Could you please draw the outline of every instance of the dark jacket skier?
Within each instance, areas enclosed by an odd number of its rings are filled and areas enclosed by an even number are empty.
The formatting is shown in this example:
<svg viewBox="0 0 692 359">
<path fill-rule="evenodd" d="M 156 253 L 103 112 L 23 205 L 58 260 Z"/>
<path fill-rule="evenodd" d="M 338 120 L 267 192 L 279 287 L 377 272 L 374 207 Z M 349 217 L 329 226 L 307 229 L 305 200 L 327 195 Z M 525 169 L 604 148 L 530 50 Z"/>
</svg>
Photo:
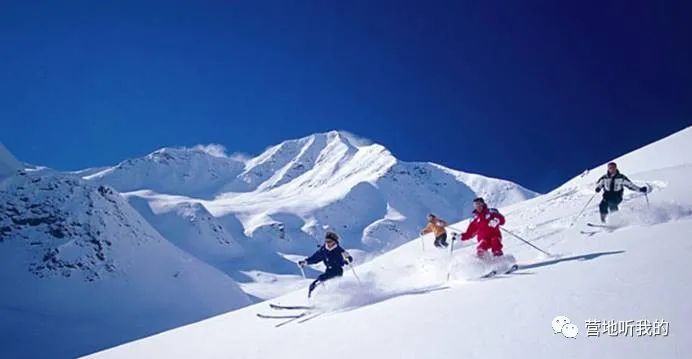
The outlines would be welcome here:
<svg viewBox="0 0 692 359">
<path fill-rule="evenodd" d="M 326 272 L 318 276 L 316 280 L 311 283 L 309 287 L 308 298 L 310 298 L 312 292 L 319 283 L 326 281 L 335 277 L 339 277 L 343 275 L 343 267 L 353 261 L 352 256 L 341 247 L 338 242 L 339 238 L 337 234 L 333 232 L 327 232 L 325 236 L 325 243 L 311 256 L 297 263 L 302 267 L 311 264 L 316 264 L 320 262 L 324 263 L 326 267 Z"/>
<path fill-rule="evenodd" d="M 619 172 L 616 163 L 612 162 L 608 164 L 607 173 L 600 178 L 597 182 L 596 192 L 604 191 L 602 200 L 599 205 L 599 208 L 602 222 L 605 222 L 608 212 L 614 212 L 618 210 L 618 205 L 622 202 L 623 198 L 624 187 L 634 191 L 644 192 L 645 194 L 648 190 L 647 187 L 639 187 L 632 182 L 624 175 Z"/>
</svg>

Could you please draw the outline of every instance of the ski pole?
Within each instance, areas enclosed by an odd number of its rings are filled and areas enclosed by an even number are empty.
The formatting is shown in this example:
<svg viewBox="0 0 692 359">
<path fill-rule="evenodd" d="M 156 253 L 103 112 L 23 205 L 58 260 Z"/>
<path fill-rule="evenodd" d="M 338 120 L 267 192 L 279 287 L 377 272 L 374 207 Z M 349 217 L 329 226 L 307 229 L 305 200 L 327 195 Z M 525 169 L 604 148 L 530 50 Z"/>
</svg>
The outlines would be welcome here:
<svg viewBox="0 0 692 359">
<path fill-rule="evenodd" d="M 500 229 L 511 235 L 525 243 L 529 245 L 535 249 L 539 251 L 548 256 L 552 256 L 551 254 L 541 249 L 524 239 L 510 231 L 500 227 Z"/>
<path fill-rule="evenodd" d="M 574 219 L 570 225 L 570 229 L 574 225 L 584 212 L 596 196 L 599 193 L 595 193 L 588 201 L 581 211 L 579 213 Z"/>
<path fill-rule="evenodd" d="M 648 183 L 647 182 L 646 187 L 647 191 L 644 194 L 646 200 L 647 206 L 648 209 L 650 206 L 649 200 L 648 197 L 648 192 L 650 191 L 650 187 Z"/>
<path fill-rule="evenodd" d="M 298 264 L 297 265 L 299 268 L 302 275 L 303 279 L 306 279 L 306 277 L 303 267 Z"/>
<path fill-rule="evenodd" d="M 350 261 L 348 262 L 347 262 L 354 276 L 357 280 L 360 286 L 361 285 L 362 287 L 362 283 Z"/>
<path fill-rule="evenodd" d="M 450 248 L 450 258 L 448 267 L 447 276 L 446 280 L 449 281 L 451 276 L 451 272 L 452 266 L 453 256 L 454 244 L 456 235 L 453 234 L 451 239 Z"/>
</svg>

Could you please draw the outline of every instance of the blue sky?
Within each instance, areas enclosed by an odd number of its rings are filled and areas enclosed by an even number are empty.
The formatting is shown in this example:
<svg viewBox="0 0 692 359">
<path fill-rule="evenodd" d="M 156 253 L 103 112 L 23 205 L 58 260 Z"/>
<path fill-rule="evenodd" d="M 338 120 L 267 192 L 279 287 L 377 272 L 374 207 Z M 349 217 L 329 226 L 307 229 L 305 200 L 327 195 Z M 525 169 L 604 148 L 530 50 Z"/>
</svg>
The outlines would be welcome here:
<svg viewBox="0 0 692 359">
<path fill-rule="evenodd" d="M 176 2 L 81 1 L 34 3 L 3 1 L 0 22 L 0 140 L 21 160 L 66 170 L 111 164 L 148 153 L 160 147 L 220 143 L 232 151 L 256 153 L 283 140 L 334 129 L 344 129 L 383 144 L 402 160 L 435 161 L 453 168 L 514 180 L 534 190 L 546 191 L 583 170 L 692 124 L 692 4 L 680 1 L 552 2 L 417 1 L 220 1 Z"/>
</svg>

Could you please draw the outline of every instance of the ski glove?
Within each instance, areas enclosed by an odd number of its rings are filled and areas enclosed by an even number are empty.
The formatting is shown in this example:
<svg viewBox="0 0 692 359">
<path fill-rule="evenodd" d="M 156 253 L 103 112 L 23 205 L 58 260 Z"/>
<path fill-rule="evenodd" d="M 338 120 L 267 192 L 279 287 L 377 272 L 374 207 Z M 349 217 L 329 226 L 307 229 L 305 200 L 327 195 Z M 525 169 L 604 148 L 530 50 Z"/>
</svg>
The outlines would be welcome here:
<svg viewBox="0 0 692 359">
<path fill-rule="evenodd" d="M 343 250 L 342 255 L 343 259 L 348 263 L 351 263 L 352 259 L 352 258 L 348 252 L 344 251 Z"/>
<path fill-rule="evenodd" d="M 299 260 L 301 261 L 298 261 L 298 265 L 301 267 L 305 267 L 307 265 L 307 261 L 303 260 Z"/>
<path fill-rule="evenodd" d="M 601 187 L 597 187 L 595 190 L 596 193 L 599 193 L 601 191 Z"/>
<path fill-rule="evenodd" d="M 495 218 L 494 218 L 488 222 L 488 226 L 494 228 L 495 228 L 499 225 L 500 221 L 499 219 Z"/>
<path fill-rule="evenodd" d="M 640 192 L 646 193 L 648 192 L 648 188 L 646 187 L 641 187 L 640 190 Z"/>
</svg>

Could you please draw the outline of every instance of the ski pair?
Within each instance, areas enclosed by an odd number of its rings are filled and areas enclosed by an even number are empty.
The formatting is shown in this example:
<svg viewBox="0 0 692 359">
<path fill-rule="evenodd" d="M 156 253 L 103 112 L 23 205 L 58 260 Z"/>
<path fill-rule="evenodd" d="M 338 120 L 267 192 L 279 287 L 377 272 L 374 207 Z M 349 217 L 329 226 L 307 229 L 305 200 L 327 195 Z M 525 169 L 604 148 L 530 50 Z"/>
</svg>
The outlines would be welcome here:
<svg viewBox="0 0 692 359">
<path fill-rule="evenodd" d="M 258 313 L 257 314 L 258 317 L 264 319 L 286 319 L 286 320 L 275 325 L 275 327 L 279 327 L 283 326 L 292 322 L 298 321 L 298 324 L 314 318 L 322 314 L 322 312 L 313 310 L 316 308 L 309 306 L 288 306 L 273 304 L 270 303 L 270 308 L 277 310 L 304 310 L 304 312 L 296 314 L 278 315 L 269 315 Z"/>
<path fill-rule="evenodd" d="M 587 231 L 583 230 L 579 233 L 589 236 L 592 236 L 599 233 L 606 232 L 610 232 L 614 231 L 619 228 L 621 227 L 619 226 L 601 224 L 587 223 L 587 227 L 588 226 L 593 228 L 597 230 Z"/>
<path fill-rule="evenodd" d="M 482 279 L 491 278 L 497 275 L 499 275 L 498 274 L 497 270 L 493 270 L 488 273 L 480 277 Z M 519 267 L 516 263 L 509 268 L 509 269 L 502 273 L 503 274 L 510 274 L 514 272 L 519 269 Z"/>
</svg>

